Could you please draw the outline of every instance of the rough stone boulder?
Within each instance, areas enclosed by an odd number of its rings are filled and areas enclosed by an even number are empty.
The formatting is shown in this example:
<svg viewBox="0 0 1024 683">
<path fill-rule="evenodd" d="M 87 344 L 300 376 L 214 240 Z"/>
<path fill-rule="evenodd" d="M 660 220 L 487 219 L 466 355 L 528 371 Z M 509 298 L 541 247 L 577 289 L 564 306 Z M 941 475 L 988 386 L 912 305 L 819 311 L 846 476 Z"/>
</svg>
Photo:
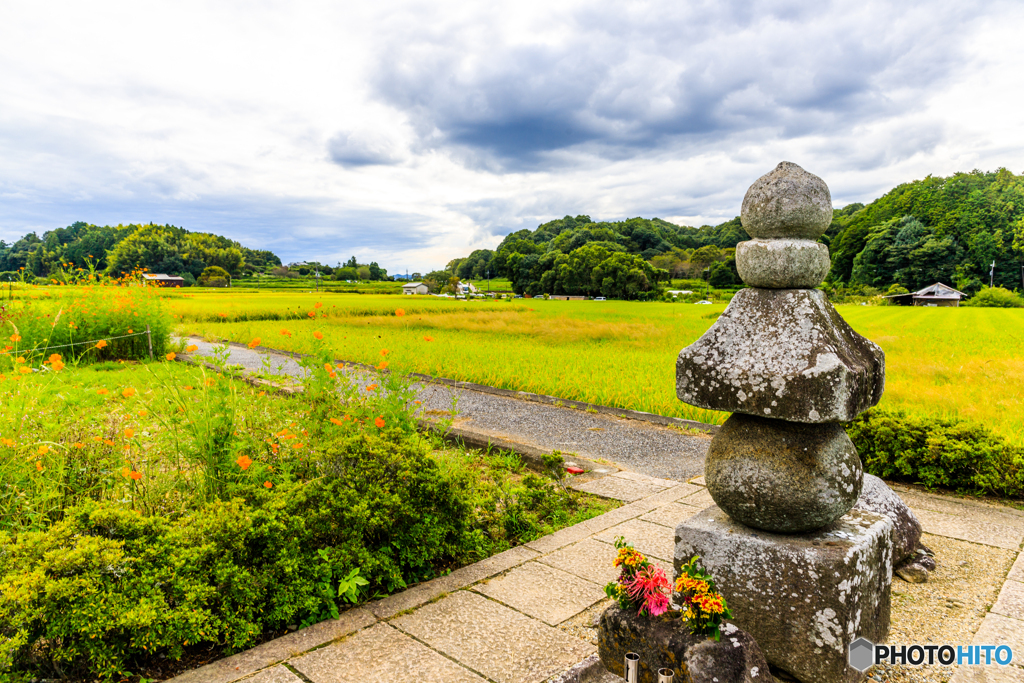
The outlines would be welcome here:
<svg viewBox="0 0 1024 683">
<path fill-rule="evenodd" d="M 921 543 L 922 526 L 911 509 L 904 503 L 902 499 L 879 478 L 866 473 L 863 478 L 863 487 L 859 498 L 853 508 L 888 517 L 893 525 L 893 560 L 896 574 L 911 582 L 922 582 L 927 580 L 930 571 L 934 570 L 936 566 L 930 550 Z"/>
<path fill-rule="evenodd" d="M 658 668 L 669 668 L 673 670 L 675 683 L 774 683 L 765 658 L 754 639 L 731 623 L 723 624 L 721 638 L 719 642 L 691 634 L 677 612 L 653 618 L 641 617 L 631 610 L 624 610 L 613 604 L 601 616 L 599 630 L 599 655 L 604 666 L 613 673 L 624 678 L 624 656 L 628 651 L 639 654 L 639 683 L 657 683 Z"/>
<path fill-rule="evenodd" d="M 685 403 L 713 410 L 742 413 L 803 423 L 848 422 L 878 402 L 884 390 L 884 354 L 878 346 L 853 331 L 820 290 L 748 288 L 738 291 L 726 310 L 702 337 L 681 351 L 677 361 L 677 395 Z"/>
<path fill-rule="evenodd" d="M 891 604 L 890 591 L 892 572 L 892 522 L 886 517 L 854 509 L 829 527 L 798 535 L 779 535 L 755 530 L 735 522 L 715 505 L 681 523 L 676 530 L 675 573 L 694 555 L 700 555 L 702 564 L 715 579 L 718 590 L 725 596 L 734 617 L 731 621 L 755 639 L 768 662 L 805 683 L 850 683 L 863 680 L 864 675 L 848 665 L 847 650 L 850 644 L 861 636 L 880 644 L 888 636 Z"/>
</svg>

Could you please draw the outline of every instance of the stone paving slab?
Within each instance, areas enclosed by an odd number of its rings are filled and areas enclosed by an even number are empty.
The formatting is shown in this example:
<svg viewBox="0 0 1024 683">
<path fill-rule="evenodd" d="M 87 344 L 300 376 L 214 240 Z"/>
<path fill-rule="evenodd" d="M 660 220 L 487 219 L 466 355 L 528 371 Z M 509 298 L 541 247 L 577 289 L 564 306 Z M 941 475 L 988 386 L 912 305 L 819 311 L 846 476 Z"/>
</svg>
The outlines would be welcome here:
<svg viewBox="0 0 1024 683">
<path fill-rule="evenodd" d="M 985 617 L 981 625 L 972 640 L 972 644 L 984 644 L 1009 645 L 1015 654 L 1015 662 L 1021 656 L 1016 653 L 1024 653 L 1024 621 L 1007 617 L 990 611 Z"/>
<path fill-rule="evenodd" d="M 920 508 L 911 508 L 925 529 L 929 533 L 1012 550 L 1018 549 L 1024 537 L 1024 526 L 1014 527 L 983 521 L 976 521 L 963 515 L 953 515 Z"/>
<path fill-rule="evenodd" d="M 976 521 L 988 522 L 1013 527 L 1024 527 L 1024 512 L 1009 507 L 986 504 L 981 502 L 924 493 L 900 487 L 894 489 L 904 502 L 912 508 L 944 513 L 967 518 Z"/>
<path fill-rule="evenodd" d="M 667 488 L 649 483 L 622 478 L 612 475 L 572 485 L 575 489 L 604 497 L 630 502 L 636 501 L 661 491 Z"/>
<path fill-rule="evenodd" d="M 1024 582 L 1024 553 L 1019 554 L 1012 567 L 1006 579 Z"/>
<path fill-rule="evenodd" d="M 683 521 L 700 512 L 701 508 L 693 506 L 676 503 L 671 503 L 654 510 L 640 517 L 642 521 L 650 522 L 671 528 L 674 534 L 674 529 Z"/>
<path fill-rule="evenodd" d="M 411 614 L 400 617 L 391 623 L 453 659 L 499 683 L 538 683 L 579 661 L 597 649 L 591 644 L 475 593 L 459 591 L 441 600 L 423 607 Z"/>
<path fill-rule="evenodd" d="M 616 549 L 609 544 L 588 538 L 580 542 L 563 548 L 536 561 L 575 575 L 601 586 L 617 579 L 619 575 L 619 569 L 612 565 L 617 553 Z"/>
<path fill-rule="evenodd" d="M 959 666 L 948 683 L 1024 683 L 1024 669 L 1013 665 L 1007 666 Z"/>
<path fill-rule="evenodd" d="M 614 477 L 665 488 L 669 488 L 677 486 L 680 482 L 672 480 L 654 477 L 625 470 L 621 470 L 609 475 Z"/>
<path fill-rule="evenodd" d="M 173 683 L 233 683 L 255 672 L 321 645 L 350 634 L 375 622 L 374 615 L 362 607 L 344 612 L 338 620 L 329 620 L 289 634 L 197 669 L 182 674 L 169 680 Z"/>
<path fill-rule="evenodd" d="M 680 499 L 679 502 L 703 509 L 716 504 L 706 488 L 701 488 L 695 492 Z"/>
<path fill-rule="evenodd" d="M 992 608 L 991 612 L 1020 620 L 1024 619 L 1024 584 L 1016 581 L 1005 581 L 995 604 Z"/>
<path fill-rule="evenodd" d="M 578 614 L 606 597 L 603 590 L 598 584 L 553 567 L 535 562 L 529 562 L 501 576 L 477 585 L 474 590 L 554 626 Z"/>
<path fill-rule="evenodd" d="M 594 533 L 586 524 L 577 524 L 558 531 L 526 544 L 527 547 L 540 553 L 548 553 L 570 544 L 578 541 Z"/>
<path fill-rule="evenodd" d="M 378 624 L 345 640 L 294 660 L 291 665 L 313 683 L 419 683 L 423 681 L 442 681 L 456 683 L 483 683 L 484 679 L 387 624 Z"/>
<path fill-rule="evenodd" d="M 279 665 L 268 669 L 263 670 L 254 676 L 245 679 L 240 683 L 304 683 L 301 679 L 284 666 Z"/>
<path fill-rule="evenodd" d="M 669 529 L 664 526 L 636 519 L 629 521 L 606 530 L 593 537 L 599 541 L 613 544 L 616 537 L 621 536 L 636 549 L 646 555 L 667 561 L 671 564 L 674 554 L 674 531 Z"/>
<path fill-rule="evenodd" d="M 428 581 L 401 592 L 366 605 L 379 619 L 387 619 L 403 611 L 417 607 L 445 594 L 465 587 L 519 565 L 540 555 L 537 551 L 525 546 L 519 546 L 468 566 L 455 570 L 451 574 Z"/>
</svg>

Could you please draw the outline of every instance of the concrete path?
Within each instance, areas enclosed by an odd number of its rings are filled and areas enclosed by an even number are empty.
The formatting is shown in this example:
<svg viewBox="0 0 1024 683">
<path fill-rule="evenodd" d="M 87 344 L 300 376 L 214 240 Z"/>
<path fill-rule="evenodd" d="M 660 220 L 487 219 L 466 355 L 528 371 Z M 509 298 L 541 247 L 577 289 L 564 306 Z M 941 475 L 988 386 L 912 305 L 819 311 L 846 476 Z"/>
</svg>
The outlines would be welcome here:
<svg viewBox="0 0 1024 683">
<path fill-rule="evenodd" d="M 703 450 L 680 445 L 688 440 L 706 442 L 665 428 L 549 406 L 519 405 L 511 397 L 490 404 L 489 397 L 461 393 L 469 419 L 484 428 L 515 436 L 520 428 L 547 451 L 577 436 L 578 431 L 598 424 L 605 433 L 577 452 L 623 464 L 628 470 L 602 475 L 592 472 L 576 481 L 575 488 L 626 503 L 618 509 L 375 602 L 348 611 L 339 618 L 304 629 L 172 679 L 174 683 L 337 683 L 450 681 L 514 683 L 617 681 L 596 660 L 592 618 L 602 607 L 604 584 L 615 578 L 613 540 L 621 535 L 671 572 L 675 525 L 713 503 L 700 476 L 677 475 L 701 470 Z M 1008 644 L 1014 649 L 1014 666 L 994 668 L 959 667 L 950 683 L 1024 681 L 1024 577 L 1024 512 L 981 502 L 924 493 L 897 485 L 892 487 L 916 513 L 932 543 L 956 547 L 963 557 L 988 557 L 996 575 L 984 586 L 972 580 L 970 558 L 955 563 L 939 554 L 939 569 L 957 575 L 940 585 L 893 582 L 894 600 L 920 600 L 902 608 L 905 614 L 943 610 L 941 618 L 960 623 L 960 634 L 952 644 Z M 651 448 L 660 443 L 666 450 L 650 466 L 641 446 L 627 444 L 634 437 Z M 233 359 L 257 362 L 258 358 L 232 348 Z M 677 469 L 659 462 L 672 457 L 684 461 Z M 948 627 L 940 625 L 939 639 L 950 639 Z M 912 624 L 906 645 L 918 641 Z M 926 591 L 963 591 L 936 597 Z M 652 476 L 645 469 L 677 476 Z M 900 676 L 888 680 L 925 680 Z M 429 405 L 444 406 L 444 397 Z M 946 674 L 926 680 L 948 680 Z"/>
<path fill-rule="evenodd" d="M 623 507 L 389 597 L 345 612 L 339 620 L 321 623 L 172 679 L 174 683 L 231 683 L 242 680 L 254 683 L 333 683 L 463 681 L 468 682 L 521 683 L 607 681 L 616 680 L 597 663 L 587 631 L 604 596 L 602 586 L 616 577 L 614 538 L 623 536 L 671 572 L 675 526 L 712 503 L 700 477 L 684 483 L 622 471 L 579 484 L 578 488 L 628 502 Z M 1024 538 L 1024 512 L 897 488 L 898 492 L 913 509 L 931 535 L 1017 552 Z M 1024 651 L 1024 555 L 1019 554 L 993 606 L 974 635 L 974 644 L 1010 644 L 1016 654 Z M 968 672 L 964 666 L 951 681 L 1024 681 L 1024 667 Z"/>
<path fill-rule="evenodd" d="M 623 468 L 652 476 L 682 481 L 701 475 L 710 437 L 685 434 L 678 429 L 642 419 L 624 419 L 614 413 L 643 416 L 629 411 L 617 411 L 612 414 L 598 413 L 513 398 L 513 392 L 494 393 L 457 386 L 420 382 L 416 386 L 425 411 L 450 411 L 453 397 L 457 398 L 458 415 L 454 425 L 462 430 L 547 451 L 557 449 L 592 460 L 613 462 Z M 228 362 L 251 372 L 264 372 L 269 365 L 269 374 L 291 377 L 301 377 L 303 370 L 294 358 L 283 354 L 251 349 L 239 344 L 230 344 Z M 210 357 L 221 344 L 212 344 L 193 337 L 186 341 L 199 347 L 193 356 Z"/>
</svg>

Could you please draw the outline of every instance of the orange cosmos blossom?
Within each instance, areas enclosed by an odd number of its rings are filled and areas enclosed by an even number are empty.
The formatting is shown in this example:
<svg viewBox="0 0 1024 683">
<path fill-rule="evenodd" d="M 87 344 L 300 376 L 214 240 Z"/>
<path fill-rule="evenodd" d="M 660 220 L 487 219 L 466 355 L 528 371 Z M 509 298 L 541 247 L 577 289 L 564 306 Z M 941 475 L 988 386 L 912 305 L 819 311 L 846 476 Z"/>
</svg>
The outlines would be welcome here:
<svg viewBox="0 0 1024 683">
<path fill-rule="evenodd" d="M 424 341 L 428 342 L 432 342 L 433 341 L 433 337 L 427 336 L 425 338 L 424 336 Z"/>
<path fill-rule="evenodd" d="M 14 440 L 7 438 L 0 438 L 0 444 L 2 444 L 8 447 L 13 447 L 15 444 Z"/>
<path fill-rule="evenodd" d="M 10 340 L 15 343 L 21 341 L 21 336 L 17 334 L 14 334 L 10 336 Z"/>
<path fill-rule="evenodd" d="M 53 353 L 48 359 L 49 364 L 50 363 L 54 363 L 59 362 L 63 359 L 62 358 L 60 354 Z"/>
<path fill-rule="evenodd" d="M 389 350 L 387 349 L 383 349 L 379 352 L 382 356 L 386 356 L 389 354 Z"/>
<path fill-rule="evenodd" d="M 124 430 L 124 434 L 125 438 L 130 439 L 134 437 L 134 430 L 130 428 L 128 428 Z"/>
<path fill-rule="evenodd" d="M 19 357 L 15 359 L 15 363 L 22 364 L 26 362 L 25 358 L 23 357 Z"/>
<path fill-rule="evenodd" d="M 314 311 L 309 311 L 307 315 L 308 315 L 309 318 L 315 318 L 316 314 L 316 312 Z"/>
<path fill-rule="evenodd" d="M 62 361 L 59 360 L 52 362 L 51 367 L 53 371 L 58 372 L 64 369 L 65 365 Z"/>
<path fill-rule="evenodd" d="M 168 361 L 172 361 L 176 358 L 176 354 L 173 352 L 169 352 L 171 353 L 166 354 L 166 358 Z"/>
<path fill-rule="evenodd" d="M 331 417 L 330 420 L 333 424 L 340 426 L 343 424 L 343 421 L 337 418 L 336 418 Z"/>
<path fill-rule="evenodd" d="M 374 422 L 375 426 L 381 429 L 385 426 L 385 422 L 382 417 L 377 417 Z"/>
<path fill-rule="evenodd" d="M 97 393 L 100 395 L 105 395 L 109 393 L 108 389 L 102 388 L 97 391 Z"/>
<path fill-rule="evenodd" d="M 199 349 L 197 345 L 188 345 L 190 346 L 186 347 L 186 351 L 187 353 L 191 353 Z"/>
<path fill-rule="evenodd" d="M 264 483 L 264 487 L 268 489 L 271 489 L 273 486 L 272 482 L 268 481 L 265 481 Z"/>
<path fill-rule="evenodd" d="M 106 445 L 111 447 L 115 445 L 113 441 L 109 439 L 106 439 L 102 442 Z"/>
<path fill-rule="evenodd" d="M 236 461 L 236 463 L 243 471 L 248 469 L 253 462 L 247 455 L 241 455 Z"/>
<path fill-rule="evenodd" d="M 106 348 L 105 347 L 109 344 L 104 340 L 99 340 L 95 346 L 95 348 L 100 349 Z"/>
<path fill-rule="evenodd" d="M 387 368 L 388 366 L 388 362 L 386 361 L 381 361 L 381 363 L 380 363 L 376 366 L 378 370 L 383 370 Z"/>
<path fill-rule="evenodd" d="M 281 330 L 280 334 L 284 336 L 291 337 L 291 332 L 286 329 L 281 329 Z"/>
<path fill-rule="evenodd" d="M 404 309 L 400 308 L 399 308 L 395 310 L 395 313 L 396 317 L 400 317 L 405 315 L 405 313 Z"/>
<path fill-rule="evenodd" d="M 130 387 L 125 389 L 121 393 L 124 398 L 129 398 L 135 395 L 136 390 Z"/>
<path fill-rule="evenodd" d="M 315 302 L 314 308 L 318 309 L 322 307 L 322 302 L 317 302 L 316 304 Z"/>
<path fill-rule="evenodd" d="M 367 386 L 366 385 L 365 391 L 370 392 L 375 391 L 377 389 L 377 385 L 375 384 L 371 384 Z"/>
<path fill-rule="evenodd" d="M 253 339 L 247 344 L 248 348 L 253 349 L 260 345 L 261 341 L 261 338 L 257 337 Z"/>
<path fill-rule="evenodd" d="M 324 339 L 323 338 L 323 334 L 322 333 L 318 331 L 314 331 L 313 335 L 315 339 L 320 340 Z"/>
<path fill-rule="evenodd" d="M 37 461 L 36 462 L 36 466 L 38 471 L 42 471 L 43 469 L 41 462 Z"/>
<path fill-rule="evenodd" d="M 22 374 L 29 374 L 33 371 L 30 368 L 26 367 L 20 367 L 19 369 L 19 373 Z"/>
<path fill-rule="evenodd" d="M 137 471 L 131 471 L 129 475 L 132 480 L 137 481 L 141 479 L 142 477 L 142 473 Z"/>
</svg>

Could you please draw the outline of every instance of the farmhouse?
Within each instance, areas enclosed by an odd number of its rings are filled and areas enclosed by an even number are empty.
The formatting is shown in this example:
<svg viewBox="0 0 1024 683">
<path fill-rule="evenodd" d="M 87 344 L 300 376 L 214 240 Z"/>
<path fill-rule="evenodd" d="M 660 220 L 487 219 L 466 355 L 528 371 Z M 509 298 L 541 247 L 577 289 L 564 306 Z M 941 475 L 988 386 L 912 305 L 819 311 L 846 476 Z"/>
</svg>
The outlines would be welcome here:
<svg viewBox="0 0 1024 683">
<path fill-rule="evenodd" d="M 883 298 L 892 299 L 897 305 L 929 306 L 958 307 L 960 300 L 967 295 L 961 292 L 941 283 L 937 283 L 916 292 L 889 296 Z"/>
<path fill-rule="evenodd" d="M 424 294 L 424 295 L 429 293 L 429 289 L 427 285 L 421 282 L 410 282 L 402 286 L 403 294 L 407 295 Z"/>
<path fill-rule="evenodd" d="M 184 286 L 186 281 L 182 277 L 174 276 L 170 276 L 166 274 L 143 274 L 143 278 L 145 282 L 151 282 L 161 287 L 180 287 Z"/>
</svg>

